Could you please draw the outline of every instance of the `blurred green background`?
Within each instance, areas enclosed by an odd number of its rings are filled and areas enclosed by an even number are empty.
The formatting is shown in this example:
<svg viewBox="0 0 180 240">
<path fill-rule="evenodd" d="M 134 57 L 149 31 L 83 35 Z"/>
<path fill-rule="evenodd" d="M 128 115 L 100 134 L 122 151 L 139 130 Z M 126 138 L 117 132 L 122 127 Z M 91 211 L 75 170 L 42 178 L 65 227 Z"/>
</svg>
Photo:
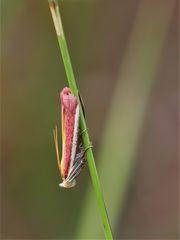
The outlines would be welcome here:
<svg viewBox="0 0 180 240">
<path fill-rule="evenodd" d="M 94 149 L 96 163 L 115 239 L 178 239 L 178 99 L 178 0 L 63 0 L 59 2 L 66 36 L 77 82 L 85 104 L 87 122 Z M 75 189 L 60 189 L 58 185 L 61 180 L 58 171 L 53 143 L 52 130 L 56 123 L 60 126 L 60 115 L 59 92 L 67 83 L 47 0 L 23 0 L 13 1 L 1 0 L 1 94 L 2 105 L 1 178 L 1 239 L 103 239 L 104 237 L 96 201 L 87 166 L 80 176 Z"/>
</svg>

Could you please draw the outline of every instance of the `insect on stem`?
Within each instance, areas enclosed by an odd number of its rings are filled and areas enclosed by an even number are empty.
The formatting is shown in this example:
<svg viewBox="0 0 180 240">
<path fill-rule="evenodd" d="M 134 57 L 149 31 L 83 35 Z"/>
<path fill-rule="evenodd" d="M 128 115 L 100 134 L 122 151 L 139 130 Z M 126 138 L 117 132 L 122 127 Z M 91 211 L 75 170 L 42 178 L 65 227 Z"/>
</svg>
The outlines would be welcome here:
<svg viewBox="0 0 180 240">
<path fill-rule="evenodd" d="M 77 99 L 79 98 L 77 85 L 75 79 L 73 70 L 69 53 L 67 44 L 64 33 L 61 19 L 57 1 L 55 0 L 49 0 L 50 9 L 55 27 L 56 32 L 58 40 L 59 47 L 62 57 L 69 86 L 72 92 Z M 102 223 L 104 230 L 106 240 L 113 239 L 112 233 L 107 213 L 102 192 L 97 171 L 93 153 L 90 147 L 86 153 L 89 169 L 94 190 L 96 195 L 97 201 L 101 216 Z M 77 154 L 76 158 L 72 157 L 73 156 L 72 151 L 70 154 L 73 160 L 70 165 L 67 164 L 69 157 L 67 157 L 69 153 L 65 154 L 67 148 L 64 146 L 70 146 L 66 144 L 63 145 L 62 153 L 63 152 L 62 156 L 67 156 L 61 160 L 64 160 L 60 162 L 61 175 L 63 179 L 61 186 L 66 187 L 71 187 L 73 186 L 72 182 L 74 182 L 75 184 L 76 176 L 70 184 L 66 182 L 67 175 L 63 176 L 69 171 L 69 166 L 73 166 L 72 163 L 75 164 L 75 160 L 80 161 L 78 157 L 82 154 L 78 155 L 78 150 L 80 154 L 83 151 L 79 144 L 74 144 L 76 147 L 76 151 L 73 151 Z M 91 144 L 89 136 L 88 131 L 84 131 L 85 134 L 79 135 L 79 127 L 74 129 L 78 129 L 77 142 L 82 138 L 84 147 L 87 148 Z M 80 126 L 81 130 L 86 129 L 86 123 L 83 112 L 83 106 L 80 105 L 80 99 L 78 100 L 80 112 Z M 64 133 L 63 137 L 63 141 L 65 144 L 66 135 Z M 65 174 L 65 169 L 68 169 L 68 170 Z M 79 175 L 79 171 L 75 174 Z M 73 136 L 77 136 L 74 133 Z M 67 129 L 69 128 L 64 127 Z M 83 159 L 82 160 L 83 163 Z"/>
<path fill-rule="evenodd" d="M 58 144 L 57 133 L 57 125 L 53 131 L 54 140 L 56 152 L 57 161 L 61 176 L 63 181 L 60 186 L 65 188 L 74 187 L 76 183 L 76 179 L 79 174 L 84 166 L 86 161 L 85 157 L 85 153 L 88 149 L 92 147 L 91 145 L 84 150 L 82 142 L 82 138 L 79 129 L 79 118 L 80 114 L 79 109 L 79 103 L 76 96 L 74 96 L 69 88 L 65 87 L 60 93 L 62 116 L 62 157 L 61 162 L 59 156 Z M 88 129 L 84 129 L 85 131 Z"/>
</svg>

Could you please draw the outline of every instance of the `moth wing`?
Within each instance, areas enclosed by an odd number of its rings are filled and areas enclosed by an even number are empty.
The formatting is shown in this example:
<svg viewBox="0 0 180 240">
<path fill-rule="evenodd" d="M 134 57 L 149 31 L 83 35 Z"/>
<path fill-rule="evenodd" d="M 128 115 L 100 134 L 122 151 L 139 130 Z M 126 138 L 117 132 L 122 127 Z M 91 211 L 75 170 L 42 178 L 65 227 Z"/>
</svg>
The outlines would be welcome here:
<svg viewBox="0 0 180 240">
<path fill-rule="evenodd" d="M 77 161 L 72 168 L 69 175 L 66 179 L 66 181 L 71 182 L 75 179 L 77 178 L 77 177 L 81 172 L 84 166 L 85 162 L 86 161 L 84 157 L 80 159 L 78 163 Z"/>
<path fill-rule="evenodd" d="M 86 161 L 85 157 L 84 156 L 84 149 L 82 148 L 77 149 L 80 151 L 76 152 L 75 158 L 73 166 L 72 166 L 70 171 L 66 179 L 66 180 L 70 182 L 74 180 L 80 173 L 83 168 Z"/>
</svg>

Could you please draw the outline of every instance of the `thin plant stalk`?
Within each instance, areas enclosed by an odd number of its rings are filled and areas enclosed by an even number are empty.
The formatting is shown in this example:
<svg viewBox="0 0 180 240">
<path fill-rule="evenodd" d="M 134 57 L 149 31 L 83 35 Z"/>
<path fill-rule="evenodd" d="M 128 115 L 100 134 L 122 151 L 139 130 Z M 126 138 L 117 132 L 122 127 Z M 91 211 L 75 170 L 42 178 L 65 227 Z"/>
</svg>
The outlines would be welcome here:
<svg viewBox="0 0 180 240">
<path fill-rule="evenodd" d="M 80 103 L 76 81 L 75 80 L 74 74 L 71 62 L 65 37 L 62 24 L 59 8 L 58 4 L 56 0 L 49 0 L 49 4 L 57 36 L 61 54 L 62 54 L 62 57 L 69 85 L 73 93 L 78 99 L 79 103 Z M 103 196 L 96 167 L 93 153 L 92 148 L 90 148 L 86 151 L 86 155 L 90 173 L 92 182 L 96 196 L 103 226 L 106 239 L 113 239 L 112 233 L 107 213 Z M 89 145 L 90 147 L 91 143 L 88 132 L 85 119 L 84 117 L 82 108 L 80 104 L 80 127 L 83 132 L 82 139 L 83 139 L 83 143 L 85 150 Z"/>
</svg>

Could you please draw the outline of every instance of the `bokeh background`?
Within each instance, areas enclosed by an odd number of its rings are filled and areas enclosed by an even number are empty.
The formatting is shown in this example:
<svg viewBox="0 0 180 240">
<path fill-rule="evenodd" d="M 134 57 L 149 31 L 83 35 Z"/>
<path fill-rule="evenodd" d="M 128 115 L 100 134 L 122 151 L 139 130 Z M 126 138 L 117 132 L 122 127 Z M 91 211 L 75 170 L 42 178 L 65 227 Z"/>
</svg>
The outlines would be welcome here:
<svg viewBox="0 0 180 240">
<path fill-rule="evenodd" d="M 98 171 L 115 239 L 178 239 L 178 91 L 178 0 L 61 0 L 60 9 L 77 82 L 85 104 L 87 122 L 93 146 Z M 1 56 L 1 92 L 2 96 L 1 169 L 1 239 L 103 239 L 104 237 L 96 201 L 87 166 L 81 175 L 76 188 L 69 190 L 59 188 L 60 178 L 56 162 L 52 133 L 52 129 L 57 122 L 60 127 L 59 92 L 67 83 L 64 69 L 47 1 L 43 0 L 21 0 L 15 1 L 1 0 Z"/>
</svg>

